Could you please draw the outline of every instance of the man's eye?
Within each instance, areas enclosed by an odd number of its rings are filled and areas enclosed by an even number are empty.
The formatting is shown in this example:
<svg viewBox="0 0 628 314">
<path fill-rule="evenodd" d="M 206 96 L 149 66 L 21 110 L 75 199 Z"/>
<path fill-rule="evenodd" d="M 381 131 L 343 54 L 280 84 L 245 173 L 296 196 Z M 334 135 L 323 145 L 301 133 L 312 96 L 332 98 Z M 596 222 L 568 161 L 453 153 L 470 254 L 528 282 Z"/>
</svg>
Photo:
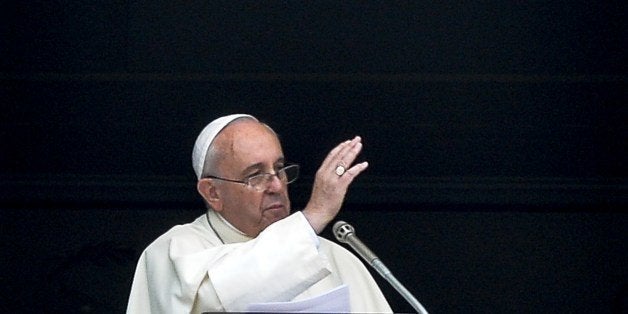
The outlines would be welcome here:
<svg viewBox="0 0 628 314">
<path fill-rule="evenodd" d="M 262 173 L 258 172 L 254 172 L 256 173 L 251 174 L 245 177 L 248 179 L 256 177 L 260 175 Z"/>
</svg>

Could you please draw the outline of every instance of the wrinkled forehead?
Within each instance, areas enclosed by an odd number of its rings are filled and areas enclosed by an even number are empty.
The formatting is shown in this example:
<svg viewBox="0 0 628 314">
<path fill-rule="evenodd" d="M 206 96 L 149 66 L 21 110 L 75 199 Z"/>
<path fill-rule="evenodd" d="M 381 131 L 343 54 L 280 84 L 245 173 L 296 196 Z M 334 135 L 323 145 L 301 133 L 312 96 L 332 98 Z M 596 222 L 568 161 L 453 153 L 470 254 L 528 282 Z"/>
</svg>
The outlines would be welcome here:
<svg viewBox="0 0 628 314">
<path fill-rule="evenodd" d="M 255 120 L 247 119 L 239 119 L 232 122 L 223 129 L 217 136 L 215 140 L 215 144 L 222 145 L 226 143 L 236 144 L 236 143 L 252 141 L 263 140 L 263 137 L 268 137 L 273 138 L 278 142 L 278 138 L 275 132 L 266 124 Z"/>
<path fill-rule="evenodd" d="M 213 145 L 224 154 L 227 155 L 225 161 L 232 161 L 240 163 L 252 163 L 267 162 L 274 163 L 278 159 L 283 158 L 283 153 L 279 139 L 275 132 L 267 125 L 250 119 L 241 119 L 233 122 L 224 129 L 217 137 Z"/>
</svg>

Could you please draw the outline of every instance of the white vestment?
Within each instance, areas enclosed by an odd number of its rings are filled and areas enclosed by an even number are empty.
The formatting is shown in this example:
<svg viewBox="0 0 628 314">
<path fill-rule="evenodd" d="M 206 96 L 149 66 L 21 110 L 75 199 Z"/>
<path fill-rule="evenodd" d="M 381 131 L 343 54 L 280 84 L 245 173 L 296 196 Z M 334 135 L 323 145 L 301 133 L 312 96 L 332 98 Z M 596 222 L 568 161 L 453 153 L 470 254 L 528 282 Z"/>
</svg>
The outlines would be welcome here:
<svg viewBox="0 0 628 314">
<path fill-rule="evenodd" d="M 252 239 L 241 233 L 212 210 L 188 224 L 176 226 L 161 236 L 148 246 L 139 259 L 130 295 L 127 313 L 195 313 L 225 311 L 245 311 L 248 305 L 254 303 L 295 301 L 317 296 L 345 284 L 349 287 L 349 299 L 351 312 L 393 312 L 376 283 L 360 260 L 343 247 L 317 236 L 301 212 L 297 212 L 269 226 L 256 237 Z"/>
</svg>

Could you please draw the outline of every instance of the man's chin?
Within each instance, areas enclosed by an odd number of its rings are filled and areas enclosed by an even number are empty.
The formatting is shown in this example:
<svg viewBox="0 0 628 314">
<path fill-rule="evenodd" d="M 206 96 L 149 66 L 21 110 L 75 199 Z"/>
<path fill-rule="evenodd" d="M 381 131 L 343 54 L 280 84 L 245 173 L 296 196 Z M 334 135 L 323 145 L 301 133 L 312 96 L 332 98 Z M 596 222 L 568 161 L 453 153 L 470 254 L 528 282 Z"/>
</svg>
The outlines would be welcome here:
<svg viewBox="0 0 628 314">
<path fill-rule="evenodd" d="M 264 213 L 265 228 L 272 224 L 285 218 L 289 216 L 289 211 L 284 211 L 286 210 L 280 211 L 276 211 L 272 210 L 274 211 L 268 211 Z"/>
</svg>

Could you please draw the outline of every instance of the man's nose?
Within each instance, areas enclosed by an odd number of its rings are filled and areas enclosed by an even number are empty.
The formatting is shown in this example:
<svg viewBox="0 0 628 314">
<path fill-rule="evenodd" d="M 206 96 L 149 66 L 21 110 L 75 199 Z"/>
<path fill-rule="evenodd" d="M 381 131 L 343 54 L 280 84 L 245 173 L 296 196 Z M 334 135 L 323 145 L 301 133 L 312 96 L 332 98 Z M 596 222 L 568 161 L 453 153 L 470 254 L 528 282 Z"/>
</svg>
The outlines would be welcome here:
<svg viewBox="0 0 628 314">
<path fill-rule="evenodd" d="M 275 175 L 270 176 L 267 187 L 267 190 L 271 192 L 275 192 L 280 191 L 283 187 L 284 183 L 279 177 L 276 173 Z"/>
</svg>

